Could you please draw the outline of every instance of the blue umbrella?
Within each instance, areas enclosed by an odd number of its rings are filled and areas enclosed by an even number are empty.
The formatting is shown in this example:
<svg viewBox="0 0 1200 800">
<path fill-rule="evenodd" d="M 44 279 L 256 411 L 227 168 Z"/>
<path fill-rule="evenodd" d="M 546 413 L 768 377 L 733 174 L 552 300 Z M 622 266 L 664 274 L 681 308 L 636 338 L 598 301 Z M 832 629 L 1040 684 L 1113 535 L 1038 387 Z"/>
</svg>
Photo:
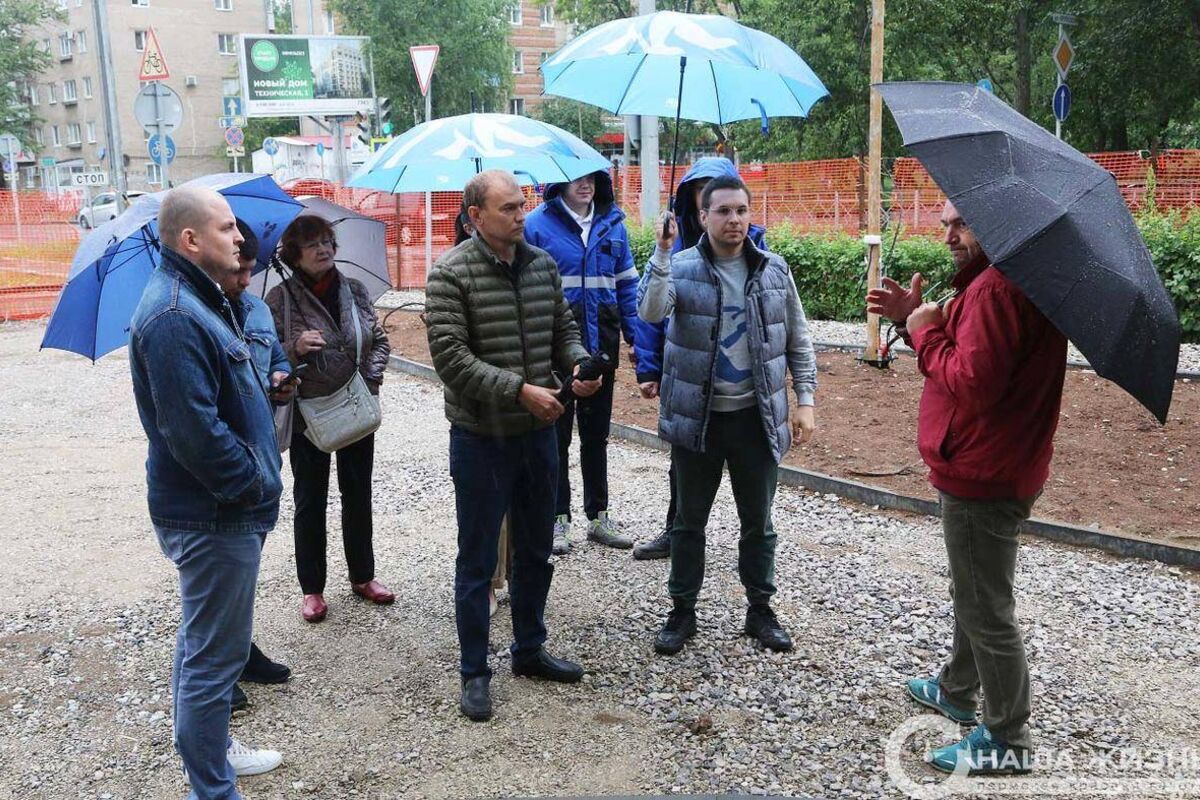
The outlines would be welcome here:
<svg viewBox="0 0 1200 800">
<path fill-rule="evenodd" d="M 664 11 L 610 22 L 589 30 L 566 44 L 541 66 L 545 93 L 582 101 L 621 115 L 654 115 L 675 118 L 675 139 L 670 186 L 673 193 L 680 118 L 722 124 L 748 119 L 761 119 L 766 132 L 768 117 L 807 116 L 812 106 L 829 93 L 821 81 L 799 55 L 778 39 L 724 17 Z"/>
<path fill-rule="evenodd" d="M 141 197 L 119 217 L 99 227 L 86 237 L 75 254 L 68 278 L 47 327 L 41 346 L 78 353 L 94 360 L 128 343 L 129 323 L 153 270 L 158 266 L 160 246 L 156 219 L 165 191 Z M 291 198 L 269 177 L 243 173 L 227 173 L 201 177 L 185 184 L 213 188 L 225 196 L 236 216 L 246 221 L 260 240 L 260 269 L 264 269 L 285 227 L 304 207 Z"/>
<path fill-rule="evenodd" d="M 521 184 L 566 182 L 611 167 L 607 159 L 580 139 L 553 125 L 522 116 L 477 113 L 433 120 L 414 127 L 375 153 L 356 173 L 347 185 L 356 188 L 380 190 L 393 193 L 461 190 L 472 176 L 484 170 L 499 169 L 513 173 Z"/>
</svg>

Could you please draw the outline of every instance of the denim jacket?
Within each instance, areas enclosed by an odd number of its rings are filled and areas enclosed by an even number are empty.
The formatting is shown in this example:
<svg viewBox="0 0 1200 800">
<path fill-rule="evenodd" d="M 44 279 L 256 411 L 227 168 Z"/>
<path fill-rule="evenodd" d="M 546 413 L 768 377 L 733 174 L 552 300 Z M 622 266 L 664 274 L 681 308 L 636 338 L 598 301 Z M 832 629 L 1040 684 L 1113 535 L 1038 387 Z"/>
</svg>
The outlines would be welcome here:
<svg viewBox="0 0 1200 800">
<path fill-rule="evenodd" d="M 154 524 L 165 529 L 219 533 L 265 533 L 275 526 L 282 487 L 272 408 L 236 314 L 216 283 L 185 258 L 164 246 L 161 265 L 154 271 L 133 316 L 130 334 L 131 375 L 139 416 L 150 443 L 146 465 L 150 516 Z"/>
<path fill-rule="evenodd" d="M 245 339 L 250 347 L 256 371 L 265 380 L 265 387 L 269 387 L 271 374 L 275 372 L 290 373 L 292 368 L 277 335 L 271 310 L 263 300 L 249 292 L 244 292 L 239 299 L 239 318 L 242 322 Z"/>
</svg>

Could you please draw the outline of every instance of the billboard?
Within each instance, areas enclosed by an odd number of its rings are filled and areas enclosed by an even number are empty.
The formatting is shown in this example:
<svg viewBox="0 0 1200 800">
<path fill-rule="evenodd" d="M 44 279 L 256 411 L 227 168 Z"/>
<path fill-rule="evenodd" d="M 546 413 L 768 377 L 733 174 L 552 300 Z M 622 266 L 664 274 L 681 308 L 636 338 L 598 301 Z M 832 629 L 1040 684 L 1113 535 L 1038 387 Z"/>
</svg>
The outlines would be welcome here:
<svg viewBox="0 0 1200 800">
<path fill-rule="evenodd" d="M 298 36 L 242 34 L 240 38 L 239 63 L 246 117 L 265 117 L 309 115 L 341 116 L 372 112 L 374 106 L 372 71 L 367 51 L 368 37 L 340 36 Z"/>
</svg>

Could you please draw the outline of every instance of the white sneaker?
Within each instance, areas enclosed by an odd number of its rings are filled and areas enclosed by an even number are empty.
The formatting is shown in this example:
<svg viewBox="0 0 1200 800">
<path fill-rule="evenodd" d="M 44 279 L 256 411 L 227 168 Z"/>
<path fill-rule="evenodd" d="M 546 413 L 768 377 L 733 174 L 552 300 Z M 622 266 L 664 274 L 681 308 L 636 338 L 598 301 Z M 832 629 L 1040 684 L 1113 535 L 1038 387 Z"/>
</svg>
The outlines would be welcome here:
<svg viewBox="0 0 1200 800">
<path fill-rule="evenodd" d="M 262 774 L 271 771 L 280 765 L 282 761 L 281 753 L 271 750 L 258 750 L 249 748 L 233 738 L 227 752 L 227 759 L 234 769 L 237 776 L 249 776 Z"/>
</svg>

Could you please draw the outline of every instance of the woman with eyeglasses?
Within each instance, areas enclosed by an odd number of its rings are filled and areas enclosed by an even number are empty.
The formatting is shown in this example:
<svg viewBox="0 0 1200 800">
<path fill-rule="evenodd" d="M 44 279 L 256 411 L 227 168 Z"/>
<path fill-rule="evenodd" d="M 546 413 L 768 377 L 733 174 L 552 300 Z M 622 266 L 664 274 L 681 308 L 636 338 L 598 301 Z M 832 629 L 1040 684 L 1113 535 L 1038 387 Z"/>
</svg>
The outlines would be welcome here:
<svg viewBox="0 0 1200 800">
<path fill-rule="evenodd" d="M 323 218 L 304 214 L 296 218 L 281 236 L 279 257 L 292 273 L 266 295 L 279 336 L 292 365 L 307 364 L 299 390 L 300 398 L 325 396 L 345 385 L 353 376 L 356 363 L 372 394 L 378 394 L 391 348 L 363 284 L 340 273 L 335 264 L 337 242 L 333 227 Z M 310 623 L 325 619 L 328 608 L 323 596 L 326 582 L 326 515 L 332 455 L 321 451 L 304 435 L 304 421 L 299 413 L 293 415 L 293 432 L 289 451 L 294 480 L 294 534 L 298 577 L 304 596 L 301 616 Z M 371 488 L 375 435 L 370 435 L 336 451 L 338 486 L 341 496 L 342 537 L 352 592 L 378 605 L 394 601 L 394 594 L 376 578 L 372 541 L 373 529 Z M 355 357 L 355 324 L 359 329 L 362 350 Z"/>
</svg>

